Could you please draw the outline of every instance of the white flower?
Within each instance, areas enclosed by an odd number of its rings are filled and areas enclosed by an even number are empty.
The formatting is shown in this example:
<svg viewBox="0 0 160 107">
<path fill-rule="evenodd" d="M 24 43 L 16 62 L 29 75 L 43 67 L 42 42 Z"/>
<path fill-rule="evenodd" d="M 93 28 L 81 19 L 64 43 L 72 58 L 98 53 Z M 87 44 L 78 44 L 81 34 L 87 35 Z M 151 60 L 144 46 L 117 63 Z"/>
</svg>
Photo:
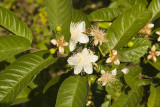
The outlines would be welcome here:
<svg viewBox="0 0 160 107">
<path fill-rule="evenodd" d="M 147 58 L 149 61 L 152 57 L 153 59 L 153 61 L 156 62 L 157 60 L 156 56 L 160 56 L 160 51 L 156 51 L 156 48 L 154 44 L 151 49 L 151 51 L 149 51 L 149 56 L 148 54 Z"/>
<path fill-rule="evenodd" d="M 106 63 L 112 63 L 113 62 L 117 65 L 121 64 L 120 63 L 119 59 L 118 58 L 117 51 L 116 50 L 112 50 L 110 54 L 108 60 L 107 58 Z"/>
<path fill-rule="evenodd" d="M 52 43 L 55 45 L 57 45 L 58 48 L 60 53 L 63 54 L 64 52 L 64 47 L 68 45 L 68 43 L 66 41 L 65 43 L 64 36 L 61 36 L 59 39 L 59 40 L 52 39 L 51 42 Z"/>
<path fill-rule="evenodd" d="M 88 36 L 82 32 L 85 32 L 85 22 L 83 21 L 81 22 L 75 23 L 71 22 L 70 29 L 71 36 L 70 43 L 69 48 L 70 46 L 70 51 L 73 51 L 75 49 L 76 45 L 78 42 L 83 43 L 87 43 L 89 40 Z"/>
<path fill-rule="evenodd" d="M 160 31 L 158 31 L 155 33 L 159 36 L 157 40 L 159 43 L 160 41 Z"/>
<path fill-rule="evenodd" d="M 98 60 L 98 56 L 94 55 L 93 54 L 89 52 L 87 48 L 83 49 L 81 53 L 78 53 L 70 57 L 69 57 L 67 61 L 68 61 L 69 65 L 73 65 L 74 67 L 74 73 L 77 74 L 78 74 L 83 71 L 89 74 L 91 74 L 93 72 L 92 63 L 97 61 Z"/>
<path fill-rule="evenodd" d="M 123 68 L 121 71 L 125 74 L 127 74 L 129 71 L 129 69 L 127 68 Z"/>
<path fill-rule="evenodd" d="M 106 73 L 104 70 L 101 70 L 101 74 L 102 74 L 100 78 L 97 80 L 101 82 L 102 86 L 109 85 L 109 87 L 111 83 L 116 81 L 116 79 L 117 69 L 115 69 L 110 72 L 107 71 Z"/>
</svg>

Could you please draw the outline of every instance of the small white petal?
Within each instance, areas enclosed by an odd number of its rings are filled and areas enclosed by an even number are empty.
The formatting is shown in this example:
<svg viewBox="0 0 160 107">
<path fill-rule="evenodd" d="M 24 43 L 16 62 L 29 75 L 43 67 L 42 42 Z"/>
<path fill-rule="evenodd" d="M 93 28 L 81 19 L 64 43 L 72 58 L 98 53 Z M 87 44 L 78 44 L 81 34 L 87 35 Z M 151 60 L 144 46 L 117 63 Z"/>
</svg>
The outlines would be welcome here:
<svg viewBox="0 0 160 107">
<path fill-rule="evenodd" d="M 152 55 L 148 55 L 147 58 L 149 61 L 152 57 Z"/>
<path fill-rule="evenodd" d="M 148 24 L 149 28 L 153 28 L 154 26 L 154 24 Z"/>
<path fill-rule="evenodd" d="M 70 51 L 73 51 L 74 50 L 76 46 L 76 42 L 70 40 L 70 44 L 69 45 Z"/>
<path fill-rule="evenodd" d="M 75 66 L 74 69 L 74 74 L 78 74 L 82 71 L 83 67 L 81 66 Z"/>
<path fill-rule="evenodd" d="M 89 64 L 84 66 L 84 71 L 88 74 L 92 74 L 93 70 L 92 68 L 92 64 Z"/>
<path fill-rule="evenodd" d="M 159 43 L 160 39 L 160 35 L 157 40 Z"/>
<path fill-rule="evenodd" d="M 52 38 L 51 43 L 55 45 L 57 44 L 57 41 L 54 39 L 53 40 Z"/>
<path fill-rule="evenodd" d="M 155 52 L 156 50 L 156 48 L 154 44 L 151 49 L 152 52 Z"/>
<path fill-rule="evenodd" d="M 105 74 L 105 71 L 103 70 L 101 70 L 101 74 Z"/>
<path fill-rule="evenodd" d="M 67 61 L 69 64 L 70 65 L 76 65 L 77 62 L 75 56 L 71 57 L 69 57 Z"/>
<path fill-rule="evenodd" d="M 106 61 L 106 63 L 111 63 L 112 62 L 111 58 L 108 58 Z"/>
<path fill-rule="evenodd" d="M 129 71 L 129 69 L 127 68 L 123 68 L 121 71 L 125 74 L 127 74 Z"/>
<path fill-rule="evenodd" d="M 117 73 L 117 69 L 116 68 L 110 72 L 112 72 L 112 75 L 116 75 Z"/>
<path fill-rule="evenodd" d="M 85 47 L 82 51 L 82 52 L 84 55 L 88 55 L 89 53 L 88 49 L 86 48 Z"/>
<path fill-rule="evenodd" d="M 159 35 L 160 35 L 160 31 L 157 31 L 156 34 Z"/>
<path fill-rule="evenodd" d="M 92 62 L 96 62 L 98 60 L 98 56 L 94 55 L 90 55 L 89 58 L 90 61 Z"/>
<path fill-rule="evenodd" d="M 117 55 L 117 51 L 116 50 L 112 50 L 113 55 L 117 56 L 115 55 Z"/>
<path fill-rule="evenodd" d="M 89 41 L 89 37 L 86 35 L 82 33 L 80 34 L 79 35 L 77 40 L 81 43 L 87 43 Z"/>
<path fill-rule="evenodd" d="M 64 53 L 64 47 L 59 46 L 61 47 L 59 47 L 59 52 L 62 53 Z"/>
<path fill-rule="evenodd" d="M 77 24 L 77 28 L 81 31 L 79 32 L 84 32 L 85 30 L 85 21 L 80 22 L 82 23 Z"/>
<path fill-rule="evenodd" d="M 118 59 L 113 62 L 117 65 L 121 64 L 120 63 L 120 61 Z"/>
</svg>

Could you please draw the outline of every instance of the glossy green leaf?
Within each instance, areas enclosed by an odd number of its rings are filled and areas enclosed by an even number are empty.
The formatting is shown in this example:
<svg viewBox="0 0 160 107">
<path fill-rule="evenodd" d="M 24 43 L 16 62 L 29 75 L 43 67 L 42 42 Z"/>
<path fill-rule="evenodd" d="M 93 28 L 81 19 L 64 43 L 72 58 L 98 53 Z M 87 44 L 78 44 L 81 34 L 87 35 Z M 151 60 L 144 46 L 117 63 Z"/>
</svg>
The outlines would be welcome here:
<svg viewBox="0 0 160 107">
<path fill-rule="evenodd" d="M 16 97 L 31 81 L 36 74 L 43 69 L 47 67 L 53 63 L 58 59 L 53 57 L 52 57 L 48 51 L 40 51 L 38 52 L 37 52 L 25 55 L 21 57 L 14 62 L 3 71 L 0 75 L 0 107 L 8 107 L 8 105 L 10 105 Z"/>
<path fill-rule="evenodd" d="M 47 14 L 50 25 L 50 27 L 53 31 L 54 37 L 56 33 L 56 28 L 57 26 L 61 26 L 62 30 L 61 30 L 59 35 L 64 35 L 66 41 L 68 42 L 70 38 L 70 26 L 72 14 L 72 0 L 46 0 L 46 6 Z"/>
<path fill-rule="evenodd" d="M 123 5 L 124 1 L 126 3 L 128 3 L 128 5 L 132 5 L 130 6 L 137 4 L 138 3 L 142 3 L 146 5 L 148 4 L 148 1 L 146 0 L 119 0 L 119 3 L 120 1 Z"/>
<path fill-rule="evenodd" d="M 102 9 L 98 9 L 89 14 L 88 17 L 90 21 L 111 21 L 120 15 L 124 12 L 124 9 L 122 8 L 100 8 Z"/>
<path fill-rule="evenodd" d="M 16 15 L 12 12 L 0 6 L 0 25 L 7 29 L 13 33 L 18 36 L 21 36 L 29 40 L 31 44 L 32 40 L 32 35 L 30 30 L 24 22 L 20 21 Z"/>
<path fill-rule="evenodd" d="M 160 105 L 160 86 L 156 86 L 152 85 L 150 87 L 150 92 L 151 92 L 148 100 L 147 107 L 159 107 Z"/>
<path fill-rule="evenodd" d="M 89 28 L 91 26 L 87 16 L 86 14 L 79 10 L 73 9 L 72 14 L 72 22 L 77 23 L 78 22 L 85 21 L 86 27 L 87 28 Z"/>
<path fill-rule="evenodd" d="M 157 59 L 157 61 L 155 62 L 151 60 L 150 59 L 149 63 L 158 70 L 160 71 L 160 56 L 156 57 Z"/>
<path fill-rule="evenodd" d="M 131 76 L 132 75 L 127 74 L 123 76 L 125 77 L 124 78 L 129 87 L 133 90 L 137 90 L 138 86 L 136 79 Z"/>
<path fill-rule="evenodd" d="M 7 35 L 3 36 L 0 36 L 0 61 L 1 61 L 13 56 L 26 50 L 29 49 L 30 45 L 29 41 L 25 38 L 23 37 L 11 35 Z"/>
<path fill-rule="evenodd" d="M 132 39 L 133 43 L 134 43 L 133 47 L 129 48 L 122 48 L 118 50 L 118 57 L 120 61 L 125 62 L 131 62 L 137 60 L 141 57 L 146 53 L 148 49 L 151 45 L 150 41 L 146 39 L 139 38 L 137 39 Z"/>
<path fill-rule="evenodd" d="M 11 105 L 14 105 L 24 103 L 29 101 L 30 100 L 29 96 L 31 92 L 31 89 L 27 87 L 21 91 L 18 95 L 14 101 Z"/>
<path fill-rule="evenodd" d="M 84 107 L 86 103 L 86 101 L 88 90 L 88 85 L 87 78 L 86 76 L 82 76 L 74 75 L 76 76 L 71 76 L 64 81 L 61 86 L 59 90 L 57 98 L 56 105 L 55 107 Z"/>
<path fill-rule="evenodd" d="M 142 29 L 148 22 L 151 17 L 151 12 L 147 10 L 143 4 L 138 4 L 132 7 L 132 8 L 128 10 L 120 16 L 115 20 L 107 31 L 107 34 L 106 39 L 108 40 L 107 43 L 106 43 L 102 45 L 103 49 L 105 47 L 106 49 L 104 50 L 111 49 L 117 49 L 121 48 L 132 39 L 132 37 Z"/>
<path fill-rule="evenodd" d="M 148 85 L 152 83 L 152 79 L 140 79 L 138 82 L 138 86 Z"/>
<path fill-rule="evenodd" d="M 128 88 L 126 89 L 125 89 L 121 95 L 119 97 L 113 104 L 111 107 L 137 107 L 141 100 L 143 93 L 143 88 L 138 88 L 136 91 L 130 90 Z"/>
<path fill-rule="evenodd" d="M 160 0 L 152 0 L 152 1 L 149 6 L 148 8 L 152 13 L 152 18 L 151 19 L 152 21 L 155 20 L 160 17 Z"/>
</svg>

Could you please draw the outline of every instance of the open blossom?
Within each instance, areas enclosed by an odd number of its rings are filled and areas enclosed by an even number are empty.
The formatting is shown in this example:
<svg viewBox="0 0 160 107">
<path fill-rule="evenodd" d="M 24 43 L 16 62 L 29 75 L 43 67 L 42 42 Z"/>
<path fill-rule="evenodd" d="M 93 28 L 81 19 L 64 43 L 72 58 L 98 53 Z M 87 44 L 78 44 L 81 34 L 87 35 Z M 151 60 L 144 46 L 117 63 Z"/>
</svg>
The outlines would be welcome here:
<svg viewBox="0 0 160 107">
<path fill-rule="evenodd" d="M 98 81 L 101 82 L 102 86 L 109 85 L 113 82 L 117 81 L 116 80 L 117 69 L 115 69 L 110 72 L 106 71 L 108 72 L 103 71 L 105 70 L 101 70 L 101 74 L 102 74 L 100 78 L 99 77 Z"/>
<path fill-rule="evenodd" d="M 89 40 L 88 36 L 82 32 L 86 31 L 85 30 L 85 22 L 83 21 L 81 22 L 75 23 L 71 22 L 70 29 L 71 36 L 70 41 L 70 46 L 69 44 L 70 50 L 71 51 L 73 51 L 75 49 L 76 45 L 78 42 L 83 43 L 87 43 Z"/>
<path fill-rule="evenodd" d="M 149 56 L 148 54 L 147 58 L 149 61 L 152 57 L 153 59 L 153 61 L 156 62 L 157 58 L 156 60 L 156 56 L 159 56 L 160 55 L 160 51 L 156 51 L 156 48 L 154 44 L 151 49 L 151 51 L 149 51 Z"/>
<path fill-rule="evenodd" d="M 120 63 L 119 59 L 118 58 L 117 51 L 116 50 L 112 50 L 110 55 L 109 56 L 109 57 L 106 61 L 106 63 L 112 63 L 113 62 L 117 65 L 121 64 Z"/>
<path fill-rule="evenodd" d="M 121 70 L 124 74 L 128 74 L 129 70 L 128 68 L 124 68 Z"/>
<path fill-rule="evenodd" d="M 59 51 L 59 52 L 63 54 L 64 52 L 64 47 L 68 45 L 68 43 L 66 41 L 65 43 L 64 36 L 61 36 L 59 40 L 52 39 L 51 42 L 52 43 L 58 47 Z"/>
<path fill-rule="evenodd" d="M 158 41 L 160 42 L 160 31 L 158 31 L 155 33 L 159 36 L 157 40 Z"/>
<path fill-rule="evenodd" d="M 99 27 L 95 27 L 97 26 L 93 27 L 90 29 L 90 34 L 89 32 L 90 36 L 93 36 L 94 38 L 93 37 L 94 41 L 94 45 L 97 46 L 99 44 L 100 45 L 105 42 L 107 42 L 106 37 L 105 39 L 106 33 L 105 34 L 104 30 L 99 29 Z"/>
<path fill-rule="evenodd" d="M 145 37 L 147 37 L 151 35 L 152 28 L 154 27 L 154 24 L 150 23 L 149 22 L 146 26 L 139 31 L 139 34 L 145 35 Z"/>
<path fill-rule="evenodd" d="M 96 62 L 98 60 L 98 56 L 94 55 L 93 54 L 89 52 L 87 48 L 84 48 L 82 51 L 82 52 L 76 54 L 70 57 L 69 57 L 67 61 L 68 61 L 69 65 L 73 65 L 74 67 L 74 74 L 78 74 L 82 72 L 87 72 L 85 73 L 91 74 L 93 71 L 92 63 Z"/>
</svg>

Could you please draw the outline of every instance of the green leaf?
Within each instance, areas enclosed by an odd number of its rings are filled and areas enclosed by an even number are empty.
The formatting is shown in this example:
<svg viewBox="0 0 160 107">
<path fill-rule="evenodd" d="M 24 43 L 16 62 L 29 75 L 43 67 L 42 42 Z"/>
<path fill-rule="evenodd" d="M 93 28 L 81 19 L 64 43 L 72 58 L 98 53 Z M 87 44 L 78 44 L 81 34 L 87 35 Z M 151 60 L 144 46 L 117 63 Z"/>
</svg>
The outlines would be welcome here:
<svg viewBox="0 0 160 107">
<path fill-rule="evenodd" d="M 138 88 L 137 91 L 129 90 L 128 88 L 126 89 L 125 89 L 121 95 L 119 97 L 113 104 L 111 107 L 137 107 L 139 103 L 141 100 L 143 93 L 143 88 Z"/>
<path fill-rule="evenodd" d="M 27 102 L 30 100 L 29 96 L 31 92 L 31 89 L 27 87 L 25 89 L 20 92 L 12 104 L 13 105 L 14 105 Z"/>
<path fill-rule="evenodd" d="M 20 21 L 16 15 L 12 12 L 0 6 L 0 25 L 7 29 L 13 33 L 18 36 L 21 36 L 29 40 L 30 42 L 31 44 L 32 42 L 32 34 L 30 30 L 24 22 Z"/>
<path fill-rule="evenodd" d="M 138 82 L 138 86 L 148 85 L 152 83 L 152 79 L 140 79 Z"/>
<path fill-rule="evenodd" d="M 47 67 L 56 61 L 57 59 L 50 55 L 51 54 L 47 51 L 40 51 L 38 52 L 37 52 L 25 55 L 21 57 L 14 62 L 3 71 L 0 75 L 0 107 L 8 107 L 8 105 L 10 105 L 18 94 L 28 85 L 36 74 L 43 69 Z"/>
<path fill-rule="evenodd" d="M 56 28 L 57 26 L 61 26 L 62 30 L 61 30 L 59 35 L 62 36 L 60 35 L 64 35 L 66 41 L 68 42 L 70 38 L 70 26 L 72 14 L 72 0 L 46 0 L 46 6 L 47 14 L 50 25 L 50 26 L 53 31 L 54 37 L 56 33 Z"/>
<path fill-rule="evenodd" d="M 91 25 L 86 14 L 79 10 L 73 9 L 72 12 L 72 22 L 77 23 L 78 22 L 85 21 L 86 27 L 87 28 L 89 28 Z"/>
<path fill-rule="evenodd" d="M 58 76 L 54 78 L 46 84 L 43 90 L 43 94 L 44 93 L 52 86 L 59 82 L 59 81 L 61 77 L 61 75 Z"/>
<path fill-rule="evenodd" d="M 100 9 L 99 9 L 95 11 L 94 11 L 88 15 L 89 20 L 92 21 L 111 21 L 123 13 L 125 9 L 121 8 L 102 8 Z"/>
<path fill-rule="evenodd" d="M 150 41 L 146 39 L 139 38 L 137 39 L 132 39 L 132 40 L 134 44 L 134 46 L 130 48 L 122 48 L 118 50 L 118 57 L 120 61 L 125 62 L 131 62 L 137 60 L 141 57 L 146 53 L 148 49 L 151 45 Z"/>
<path fill-rule="evenodd" d="M 29 49 L 30 45 L 29 41 L 25 38 L 23 37 L 11 35 L 7 35 L 3 36 L 0 36 L 0 61 L 1 61 L 13 56 L 26 50 Z"/>
<path fill-rule="evenodd" d="M 157 87 L 152 84 L 150 87 L 150 92 L 151 92 L 148 100 L 147 107 L 159 107 L 160 105 L 160 86 L 157 86 Z"/>
<path fill-rule="evenodd" d="M 160 71 L 160 56 L 156 57 L 157 59 L 157 61 L 156 62 L 150 61 L 149 62 L 153 67 Z"/>
<path fill-rule="evenodd" d="M 147 10 L 143 4 L 137 4 L 120 16 L 115 20 L 107 31 L 107 35 L 106 38 L 108 41 L 107 43 L 102 45 L 103 49 L 105 46 L 106 50 L 105 48 L 106 51 L 108 48 L 112 50 L 113 49 L 117 49 L 121 48 L 132 39 L 132 37 L 142 29 L 148 22 L 151 17 L 151 12 Z"/>
<path fill-rule="evenodd" d="M 88 85 L 87 78 L 86 76 L 82 76 L 74 75 L 76 76 L 71 76 L 64 81 L 61 86 L 59 90 L 57 98 L 56 105 L 55 107 L 84 107 L 86 103 L 86 101 L 88 90 Z"/>
<path fill-rule="evenodd" d="M 149 6 L 148 9 L 152 12 L 152 16 L 151 20 L 153 21 L 160 17 L 160 0 L 152 0 L 152 1 Z"/>
<path fill-rule="evenodd" d="M 146 0 L 120 0 L 119 2 L 123 3 L 124 2 L 125 2 L 131 5 L 134 5 L 138 3 L 142 3 L 146 5 L 147 6 L 148 5 L 148 1 Z"/>
<path fill-rule="evenodd" d="M 133 90 L 137 90 L 138 86 L 136 79 L 131 76 L 132 75 L 127 74 L 123 76 L 125 77 L 124 78 L 129 87 Z"/>
</svg>

